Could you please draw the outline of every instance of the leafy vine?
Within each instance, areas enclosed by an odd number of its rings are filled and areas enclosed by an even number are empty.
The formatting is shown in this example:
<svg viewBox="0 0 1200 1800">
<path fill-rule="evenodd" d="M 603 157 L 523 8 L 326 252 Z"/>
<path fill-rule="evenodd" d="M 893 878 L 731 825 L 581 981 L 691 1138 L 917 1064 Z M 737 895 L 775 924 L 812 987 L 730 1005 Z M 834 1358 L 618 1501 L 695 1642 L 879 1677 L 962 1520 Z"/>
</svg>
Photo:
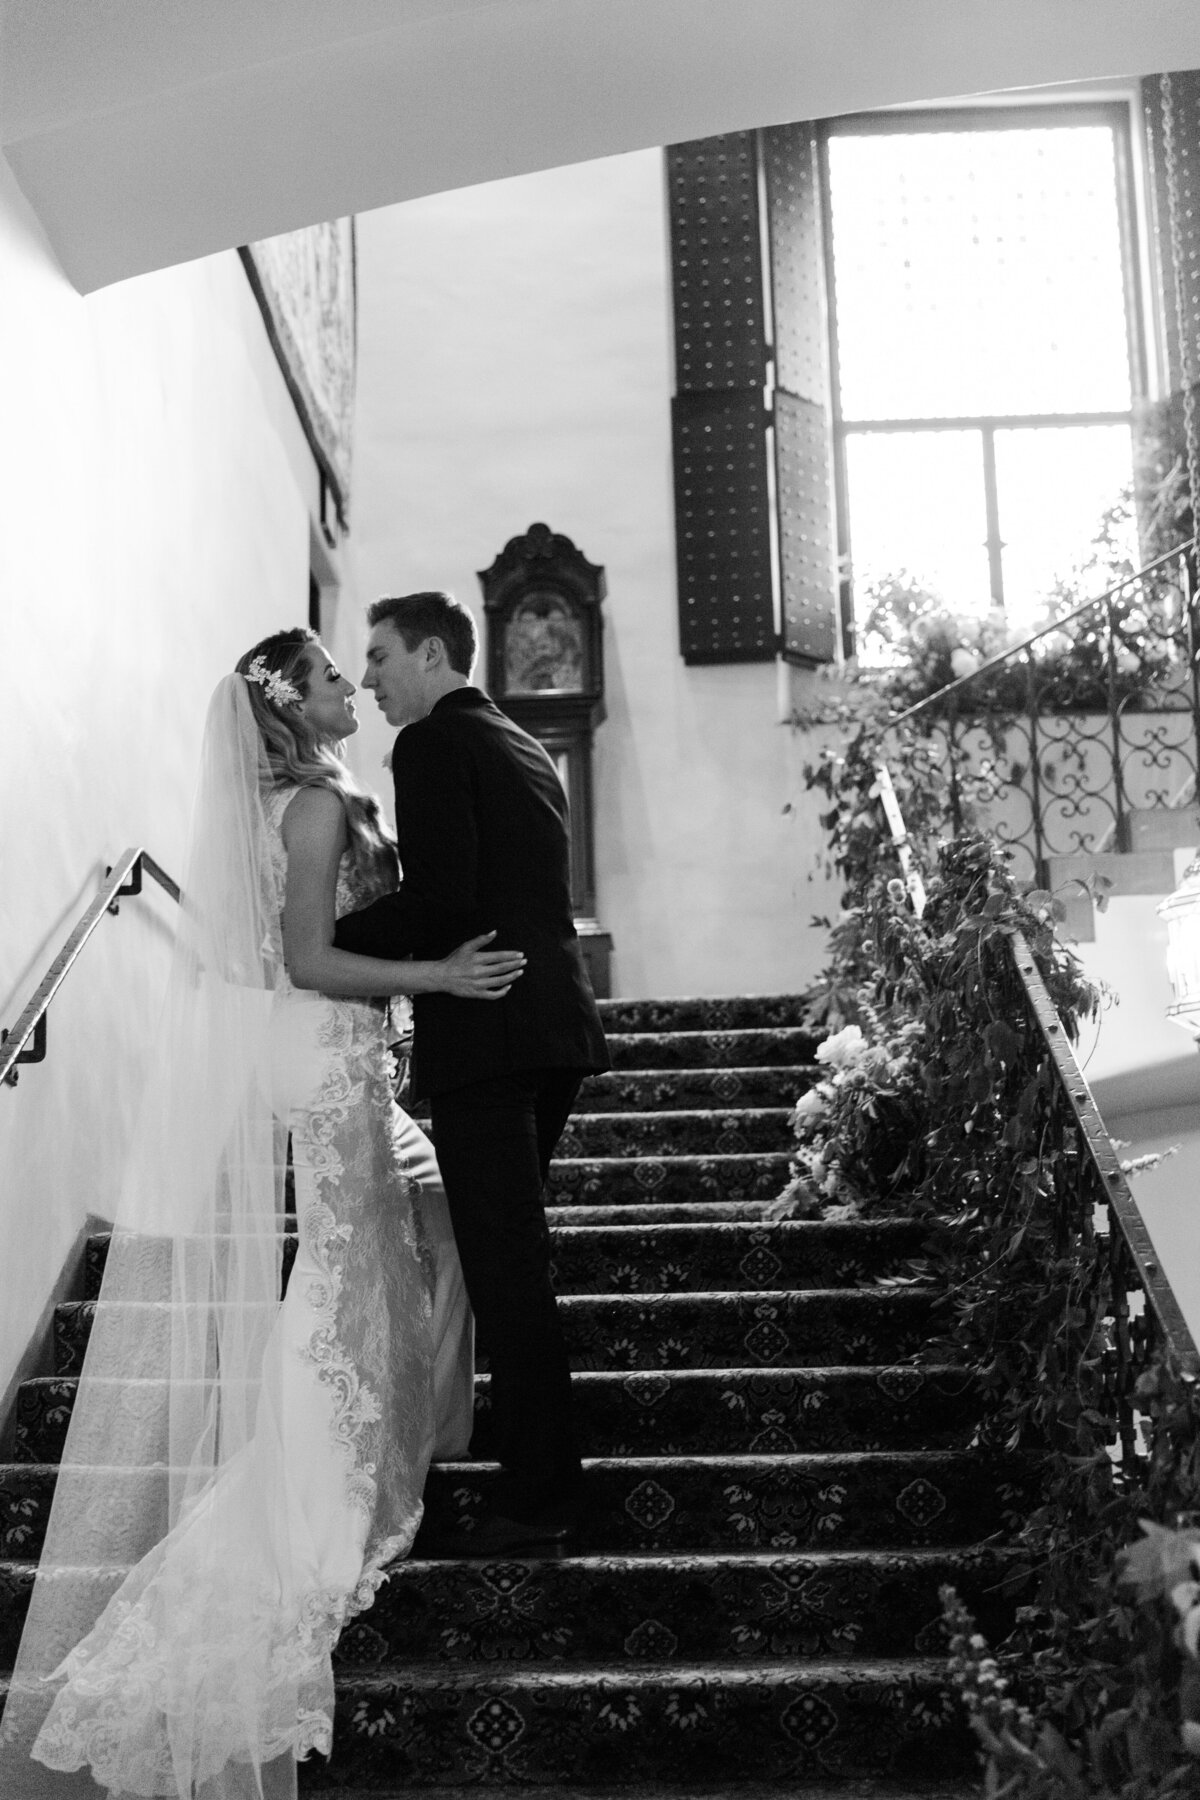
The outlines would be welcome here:
<svg viewBox="0 0 1200 1800">
<path fill-rule="evenodd" d="M 1200 1791 L 1200 1766 L 1185 1725 L 1194 1720 L 1200 1745 L 1200 1677 L 1169 1613 L 1170 1584 L 1126 1580 L 1141 1517 L 1177 1524 L 1200 1505 L 1200 1392 L 1192 1372 L 1171 1360 L 1147 1313 L 1126 1327 L 1127 1351 L 1119 1355 L 1116 1337 L 1134 1267 L 1109 1225 L 1105 1193 L 1017 966 L 1013 940 L 1018 933 L 1070 1038 L 1099 1000 L 1055 930 L 1057 905 L 1047 892 L 1021 893 L 999 848 L 976 832 L 938 843 L 946 824 L 946 777 L 915 736 L 892 745 L 892 766 L 911 839 L 931 869 L 924 916 L 912 911 L 879 801 L 876 765 L 886 727 L 866 719 L 841 751 L 825 750 L 806 773 L 824 796 L 831 857 L 846 882 L 845 906 L 833 930 L 830 966 L 809 998 L 809 1022 L 828 1035 L 818 1051 L 822 1074 L 794 1111 L 797 1152 L 783 1208 L 806 1213 L 917 1214 L 928 1226 L 922 1255 L 909 1272 L 943 1295 L 933 1355 L 970 1368 L 983 1396 L 976 1447 L 1037 1473 L 1035 1503 L 1015 1500 L 1002 1538 L 1015 1549 L 1006 1586 L 1014 1627 L 992 1653 L 948 1595 L 956 1648 L 952 1667 L 984 1748 L 990 1792 L 1026 1797 L 1116 1795 L 1131 1800 Z"/>
</svg>

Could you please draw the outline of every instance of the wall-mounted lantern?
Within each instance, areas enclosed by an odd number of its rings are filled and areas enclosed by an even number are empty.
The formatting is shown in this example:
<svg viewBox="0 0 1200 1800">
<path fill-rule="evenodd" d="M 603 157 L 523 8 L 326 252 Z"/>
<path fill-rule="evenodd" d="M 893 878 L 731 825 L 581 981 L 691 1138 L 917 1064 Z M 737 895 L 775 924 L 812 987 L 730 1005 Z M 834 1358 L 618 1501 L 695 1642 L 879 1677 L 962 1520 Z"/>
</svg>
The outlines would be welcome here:
<svg viewBox="0 0 1200 1800">
<path fill-rule="evenodd" d="M 480 574 L 486 620 L 488 689 L 495 704 L 544 745 L 560 773 L 571 807 L 571 887 L 576 926 L 596 995 L 605 998 L 610 994 L 612 938 L 596 921 L 592 746 L 595 729 L 605 716 L 601 603 L 606 591 L 604 568 L 590 563 L 568 538 L 534 522 L 523 536 L 511 538 L 489 568 Z"/>
</svg>

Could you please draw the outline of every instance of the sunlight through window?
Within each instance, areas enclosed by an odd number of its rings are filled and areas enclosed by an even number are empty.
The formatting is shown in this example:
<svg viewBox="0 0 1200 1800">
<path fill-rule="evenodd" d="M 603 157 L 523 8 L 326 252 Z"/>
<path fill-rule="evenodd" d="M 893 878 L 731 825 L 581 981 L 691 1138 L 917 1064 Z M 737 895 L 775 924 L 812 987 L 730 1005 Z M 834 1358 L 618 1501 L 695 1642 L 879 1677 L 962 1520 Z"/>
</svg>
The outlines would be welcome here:
<svg viewBox="0 0 1200 1800">
<path fill-rule="evenodd" d="M 904 576 L 955 612 L 977 617 L 999 606 L 1013 631 L 1034 630 L 1056 588 L 1102 585 L 1096 572 L 1079 577 L 1106 514 L 1130 487 L 1133 380 L 1115 119 L 1094 120 L 1085 123 L 977 123 L 969 130 L 889 118 L 881 130 L 851 121 L 832 129 L 828 142 L 837 373 L 837 405 L 853 583 L 860 619 L 867 592 Z"/>
</svg>

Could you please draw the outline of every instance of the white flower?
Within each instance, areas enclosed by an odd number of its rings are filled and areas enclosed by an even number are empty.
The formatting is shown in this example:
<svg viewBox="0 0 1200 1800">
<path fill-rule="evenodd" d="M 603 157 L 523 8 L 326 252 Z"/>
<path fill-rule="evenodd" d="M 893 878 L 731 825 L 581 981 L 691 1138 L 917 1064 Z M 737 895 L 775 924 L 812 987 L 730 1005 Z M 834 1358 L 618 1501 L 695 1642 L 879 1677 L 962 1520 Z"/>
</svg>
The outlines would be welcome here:
<svg viewBox="0 0 1200 1800">
<path fill-rule="evenodd" d="M 1170 1598 L 1178 1614 L 1183 1617 L 1195 1606 L 1200 1596 L 1200 1586 L 1194 1581 L 1185 1580 L 1172 1587 L 1170 1591 Z"/>
<path fill-rule="evenodd" d="M 1197 1658 L 1200 1635 L 1200 1583 L 1186 1580 L 1178 1583 L 1170 1589 L 1170 1598 L 1181 1619 L 1181 1629 L 1184 1642 L 1188 1651 L 1193 1658 Z"/>
<path fill-rule="evenodd" d="M 1073 647 L 1073 641 L 1065 631 L 1054 631 L 1039 639 L 1034 648 L 1035 656 L 1051 659 L 1069 655 Z"/>
<path fill-rule="evenodd" d="M 961 646 L 952 651 L 950 659 L 951 668 L 954 678 L 959 679 L 974 674 L 980 666 L 980 660 L 976 653 L 965 647 Z"/>
<path fill-rule="evenodd" d="M 844 1068 L 859 1060 L 869 1048 L 858 1024 L 851 1024 L 827 1038 L 817 1047 L 816 1056 L 818 1062 L 831 1065 L 837 1069 Z"/>
<path fill-rule="evenodd" d="M 798 1129 L 802 1121 L 817 1117 L 825 1110 L 826 1100 L 818 1088 L 811 1088 L 800 1096 L 793 1110 L 792 1117 L 793 1126 Z"/>
</svg>

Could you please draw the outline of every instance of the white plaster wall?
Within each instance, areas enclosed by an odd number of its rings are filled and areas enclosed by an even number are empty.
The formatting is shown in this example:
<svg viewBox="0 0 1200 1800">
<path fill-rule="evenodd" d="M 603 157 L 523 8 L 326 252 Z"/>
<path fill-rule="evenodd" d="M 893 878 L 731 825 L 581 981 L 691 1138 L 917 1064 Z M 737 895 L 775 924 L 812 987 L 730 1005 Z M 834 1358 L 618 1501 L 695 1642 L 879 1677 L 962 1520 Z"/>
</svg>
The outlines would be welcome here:
<svg viewBox="0 0 1200 1800">
<path fill-rule="evenodd" d="M 1200 1344 L 1200 1056 L 1190 1035 L 1166 1017 L 1173 995 L 1167 973 L 1165 925 L 1156 912 L 1162 895 L 1112 894 L 1104 911 L 1095 913 L 1095 940 L 1074 947 L 1089 978 L 1104 985 L 1110 998 L 1097 1021 L 1085 1025 L 1076 1052 L 1109 1133 L 1118 1143 L 1122 1160 L 1169 1150 L 1174 1153 L 1161 1163 L 1132 1177 L 1132 1193 L 1195 1341 Z M 1190 852 L 1176 852 L 1186 862 Z"/>
<path fill-rule="evenodd" d="M 1159 1108 L 1200 1097 L 1200 1060 L 1188 1035 L 1166 1015 L 1174 998 L 1167 970 L 1167 932 L 1157 910 L 1164 895 L 1113 894 L 1104 910 L 1094 913 L 1095 940 L 1072 945 L 1088 978 L 1100 985 L 1107 997 L 1098 1019 L 1084 1026 L 1078 1055 L 1103 1115 L 1126 1116 L 1142 1108 Z"/>
<path fill-rule="evenodd" d="M 1147 1227 L 1165 1275 L 1174 1292 L 1194 1341 L 1200 1346 L 1200 1106 L 1200 1057 L 1194 1057 L 1193 1097 L 1187 1105 L 1165 1107 L 1129 1115 L 1115 1114 L 1105 1121 L 1111 1136 L 1122 1141 L 1121 1159 L 1132 1159 L 1154 1152 L 1170 1152 L 1162 1162 L 1131 1177 L 1133 1195 Z"/>
<path fill-rule="evenodd" d="M 598 914 L 615 941 L 614 992 L 625 995 L 780 991 L 802 986 L 824 959 L 825 935 L 808 928 L 811 913 L 830 911 L 836 900 L 814 871 L 819 835 L 799 772 L 813 746 L 778 724 L 777 671 L 771 664 L 685 669 L 678 652 L 670 450 L 669 278 L 662 152 L 646 151 L 432 197 L 359 216 L 359 371 L 354 532 L 355 587 L 364 598 L 426 587 L 450 588 L 483 619 L 477 575 L 511 537 L 542 519 L 607 570 L 606 637 L 607 718 L 596 739 Z M 366 770 L 377 767 L 389 738 L 377 719 L 360 743 Z"/>
<path fill-rule="evenodd" d="M 235 252 L 132 281 L 82 300 L 61 274 L 16 186 L 0 162 L 0 613 L 3 623 L 6 747 L 0 787 L 0 1024 L 12 1025 L 72 922 L 95 892 L 106 863 L 126 844 L 141 843 L 178 876 L 205 706 L 214 681 L 259 634 L 306 618 L 309 514 L 315 502 L 315 471 Z M 122 1136 L 152 1020 L 173 905 L 154 888 L 103 923 L 49 1014 L 49 1058 L 0 1094 L 0 1404 L 89 1210 L 105 1211 L 98 1146 Z"/>
</svg>

